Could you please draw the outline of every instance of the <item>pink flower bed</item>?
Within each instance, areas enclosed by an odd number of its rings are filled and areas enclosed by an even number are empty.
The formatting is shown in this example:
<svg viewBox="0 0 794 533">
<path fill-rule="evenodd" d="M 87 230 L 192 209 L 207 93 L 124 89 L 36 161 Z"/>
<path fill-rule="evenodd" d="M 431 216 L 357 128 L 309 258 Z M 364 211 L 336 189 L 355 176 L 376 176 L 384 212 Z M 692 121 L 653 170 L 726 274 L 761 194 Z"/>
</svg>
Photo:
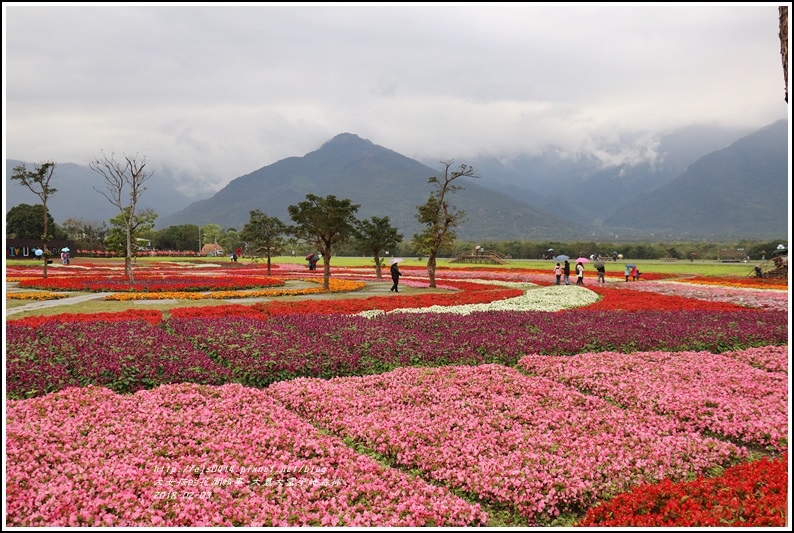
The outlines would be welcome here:
<svg viewBox="0 0 794 533">
<path fill-rule="evenodd" d="M 519 367 L 532 375 L 545 377 L 632 408 L 647 408 L 659 414 L 674 417 L 684 423 L 691 431 L 707 431 L 746 443 L 773 447 L 779 452 L 787 448 L 788 420 L 788 378 L 786 374 L 760 370 L 732 358 L 707 352 L 688 352 L 584 353 L 569 357 L 530 355 L 519 360 Z"/>
<path fill-rule="evenodd" d="M 304 418 L 338 436 L 358 442 L 403 467 L 419 469 L 432 479 L 503 505 L 513 507 L 531 523 L 584 507 L 641 483 L 655 482 L 664 478 L 681 479 L 747 455 L 743 448 L 681 429 L 679 422 L 641 409 L 624 410 L 548 379 L 527 377 L 513 369 L 498 365 L 484 365 L 475 367 L 403 368 L 379 375 L 325 380 L 306 378 L 272 384 L 267 391 Z"/>
<path fill-rule="evenodd" d="M 789 345 L 782 346 L 763 346 L 721 353 L 725 356 L 747 364 L 753 367 L 773 372 L 779 372 L 788 374 L 788 368 L 790 356 Z"/>
<path fill-rule="evenodd" d="M 7 402 L 6 431 L 7 456 L 6 527 L 133 526 L 356 526 L 403 527 L 484 525 L 488 514 L 445 490 L 381 465 L 367 456 L 357 454 L 338 439 L 323 434 L 275 402 L 267 392 L 231 384 L 218 387 L 182 384 L 121 396 L 101 387 L 72 388 L 40 398 Z"/>
</svg>

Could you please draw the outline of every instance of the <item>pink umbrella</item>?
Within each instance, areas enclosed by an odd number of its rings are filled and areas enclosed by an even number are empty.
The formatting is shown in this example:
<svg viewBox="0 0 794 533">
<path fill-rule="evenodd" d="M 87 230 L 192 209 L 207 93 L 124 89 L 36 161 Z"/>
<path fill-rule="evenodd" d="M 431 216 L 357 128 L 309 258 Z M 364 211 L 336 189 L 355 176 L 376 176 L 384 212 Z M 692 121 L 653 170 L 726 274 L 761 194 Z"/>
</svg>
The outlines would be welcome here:
<svg viewBox="0 0 794 533">
<path fill-rule="evenodd" d="M 586 263 L 590 262 L 589 259 L 582 257 L 581 257 L 576 260 L 577 263 Z"/>
</svg>

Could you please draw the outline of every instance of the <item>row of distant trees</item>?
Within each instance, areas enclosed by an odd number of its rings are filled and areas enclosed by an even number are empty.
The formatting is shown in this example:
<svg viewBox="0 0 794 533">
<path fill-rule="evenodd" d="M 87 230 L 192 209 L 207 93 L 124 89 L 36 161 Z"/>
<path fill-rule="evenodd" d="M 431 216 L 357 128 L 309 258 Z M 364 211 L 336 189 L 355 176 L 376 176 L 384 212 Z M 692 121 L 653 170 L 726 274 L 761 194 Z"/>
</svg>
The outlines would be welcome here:
<svg viewBox="0 0 794 533">
<path fill-rule="evenodd" d="M 55 236 L 53 232 L 63 232 L 78 243 L 91 246 L 102 240 L 105 247 L 117 248 L 124 253 L 126 276 L 130 283 L 134 282 L 132 259 L 139 247 L 138 242 L 149 234 L 155 246 L 178 244 L 188 227 L 166 228 L 160 236 L 151 234 L 158 215 L 151 210 L 138 210 L 138 201 L 146 189 L 145 183 L 152 175 L 145 157 L 124 155 L 121 159 L 103 152 L 101 157 L 89 163 L 90 168 L 102 177 L 105 188 L 96 190 L 119 210 L 119 214 L 110 220 L 110 227 L 102 223 L 69 220 L 59 230 L 48 211 L 47 202 L 57 191 L 50 183 L 54 174 L 55 162 L 36 164 L 31 171 L 23 164 L 15 167 L 11 177 L 40 197 L 41 234 L 31 237 L 30 220 L 22 224 L 23 219 L 37 216 L 24 208 L 9 213 L 13 226 L 7 226 L 7 232 L 13 228 L 19 237 L 40 238 L 44 249 Z M 322 254 L 324 266 L 324 287 L 329 289 L 330 267 L 332 258 L 342 246 L 352 245 L 355 250 L 372 256 L 377 274 L 381 276 L 381 260 L 385 251 L 396 248 L 404 238 L 391 224 L 388 217 L 373 217 L 367 220 L 358 220 L 355 216 L 360 206 L 347 199 L 337 199 L 333 194 L 323 198 L 307 193 L 306 200 L 287 207 L 293 224 L 289 225 L 258 210 L 251 211 L 249 221 L 240 232 L 218 230 L 221 241 L 234 239 L 245 244 L 245 249 L 252 254 L 261 253 L 266 259 L 269 273 L 272 256 L 281 254 L 290 241 L 309 244 Z M 465 213 L 451 205 L 450 196 L 461 188 L 452 182 L 463 176 L 477 178 L 476 170 L 465 164 L 454 170 L 452 160 L 442 161 L 443 171 L 441 177 L 430 177 L 431 190 L 427 202 L 417 207 L 417 218 L 424 229 L 413 236 L 412 244 L 419 254 L 428 256 L 427 266 L 431 287 L 435 287 L 436 261 L 440 251 L 452 245 L 456 237 L 455 229 L 465 219 Z M 47 277 L 47 262 L 45 257 L 42 276 Z M 214 237 L 205 233 L 204 241 Z"/>
<path fill-rule="evenodd" d="M 140 241 L 150 243 L 152 249 L 182 251 L 200 249 L 202 243 L 218 243 L 225 250 L 243 249 L 246 256 L 266 258 L 269 274 L 272 257 L 297 249 L 321 252 L 324 260 L 324 285 L 327 289 L 333 255 L 365 255 L 373 258 L 377 276 L 382 277 L 381 266 L 385 254 L 426 256 L 430 286 L 435 287 L 436 258 L 473 250 L 476 246 L 513 258 L 550 259 L 560 253 L 574 257 L 597 254 L 610 258 L 618 253 L 630 259 L 717 259 L 726 248 L 725 243 L 640 243 L 616 245 L 608 242 L 561 242 L 491 241 L 472 243 L 457 241 L 456 229 L 465 219 L 465 213 L 452 205 L 451 197 L 460 187 L 453 182 L 461 177 L 479 177 L 472 167 L 463 164 L 453 170 L 453 160 L 442 161 L 442 176 L 427 178 L 432 188 L 427 201 L 417 207 L 416 218 L 424 228 L 407 243 L 386 216 L 360 220 L 355 216 L 360 206 L 347 199 L 339 199 L 332 195 L 324 197 L 308 194 L 305 201 L 287 207 L 292 223 L 288 224 L 259 210 L 250 210 L 250 219 L 241 230 L 210 224 L 201 227 L 189 224 L 153 230 L 157 214 L 149 209 L 137 209 L 138 200 L 146 188 L 144 184 L 151 176 L 145 158 L 125 156 L 121 161 L 105 154 L 89 165 L 104 179 L 105 189 L 98 191 L 119 210 L 119 215 L 111 219 L 109 225 L 103 221 L 66 220 L 61 227 L 56 224 L 47 210 L 47 200 L 57 191 L 50 185 L 55 163 L 42 163 L 30 171 L 23 165 L 15 168 L 12 177 L 38 195 L 42 203 L 36 206 L 22 204 L 8 211 L 6 232 L 20 238 L 41 239 L 46 251 L 48 240 L 67 239 L 74 241 L 77 248 L 94 250 L 107 249 L 125 257 L 125 271 L 130 282 L 134 281 L 131 261 L 141 247 Z M 740 241 L 726 247 L 741 251 L 750 259 L 762 259 L 781 243 Z M 44 278 L 48 274 L 44 260 Z"/>
<path fill-rule="evenodd" d="M 452 257 L 464 252 L 471 252 L 478 246 L 515 259 L 542 259 L 561 254 L 577 257 L 579 253 L 588 256 L 595 252 L 609 257 L 615 251 L 627 258 L 638 259 L 689 259 L 692 253 L 697 260 L 715 260 L 720 258 L 722 250 L 745 251 L 751 261 L 770 257 L 770 253 L 781 244 L 787 247 L 787 239 L 773 241 L 757 240 L 741 240 L 730 242 L 652 242 L 619 243 L 595 241 L 532 241 L 520 240 L 498 241 L 491 240 L 471 241 L 457 240 L 439 250 L 439 257 Z M 203 243 L 218 243 L 223 250 L 231 251 L 241 248 L 248 257 L 263 257 L 265 251 L 247 243 L 236 228 L 223 228 L 217 224 L 196 225 L 186 224 L 171 226 L 158 230 L 149 229 L 134 234 L 141 244 L 138 249 L 139 253 L 150 250 L 186 252 L 198 253 Z M 110 228 L 107 221 L 95 221 L 70 218 L 58 225 L 49 215 L 48 226 L 54 240 L 69 240 L 75 243 L 76 249 L 116 252 L 119 257 L 124 257 L 120 228 Z M 38 205 L 19 204 L 8 211 L 6 218 L 6 235 L 10 238 L 39 239 L 43 231 L 43 207 Z M 301 256 L 316 250 L 313 245 L 286 234 L 282 240 L 283 247 L 274 253 L 290 256 L 295 251 Z M 337 256 L 355 256 L 368 255 L 368 248 L 354 238 L 339 245 L 334 251 Z M 421 252 L 409 241 L 400 241 L 393 246 L 386 244 L 383 250 L 390 256 L 420 256 Z M 362 221 L 377 227 L 366 229 L 366 233 L 385 232 L 389 220 Z M 260 215 L 256 214 L 254 218 L 255 226 Z"/>
</svg>

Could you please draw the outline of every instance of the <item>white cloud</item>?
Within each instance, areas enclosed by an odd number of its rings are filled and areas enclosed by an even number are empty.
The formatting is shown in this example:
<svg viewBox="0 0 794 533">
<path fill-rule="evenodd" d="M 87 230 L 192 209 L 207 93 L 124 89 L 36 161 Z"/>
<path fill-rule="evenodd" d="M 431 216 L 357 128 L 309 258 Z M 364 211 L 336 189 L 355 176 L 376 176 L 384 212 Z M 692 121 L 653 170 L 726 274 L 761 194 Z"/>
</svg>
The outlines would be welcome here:
<svg viewBox="0 0 794 533">
<path fill-rule="evenodd" d="M 143 4 L 84 6 L 27 5 L 4 2 L 4 120 L 7 157 L 32 161 L 47 159 L 84 164 L 102 150 L 145 154 L 154 165 L 182 170 L 183 177 L 217 189 L 232 179 L 287 157 L 305 155 L 338 133 L 351 132 L 408 156 L 423 160 L 487 152 L 502 157 L 555 144 L 568 154 L 590 149 L 608 159 L 654 156 L 649 144 L 627 146 L 623 151 L 604 147 L 600 142 L 706 122 L 757 129 L 788 115 L 779 49 L 777 4 L 736 5 L 483 4 L 331 6 L 239 5 L 148 6 Z"/>
</svg>

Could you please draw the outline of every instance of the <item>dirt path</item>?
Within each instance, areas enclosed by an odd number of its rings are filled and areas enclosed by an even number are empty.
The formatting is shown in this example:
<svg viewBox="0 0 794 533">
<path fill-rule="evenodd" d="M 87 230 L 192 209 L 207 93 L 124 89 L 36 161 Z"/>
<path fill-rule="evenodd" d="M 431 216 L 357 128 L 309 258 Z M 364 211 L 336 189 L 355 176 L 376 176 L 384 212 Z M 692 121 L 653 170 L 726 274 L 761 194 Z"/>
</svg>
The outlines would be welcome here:
<svg viewBox="0 0 794 533">
<path fill-rule="evenodd" d="M 4 310 L 6 318 L 13 315 L 25 312 L 76 304 L 92 300 L 100 300 L 113 293 L 109 292 L 99 292 L 101 293 L 82 294 L 75 296 L 51 300 L 36 301 Z M 389 291 L 392 282 L 385 280 L 378 282 L 367 282 L 364 288 L 356 291 L 344 293 L 345 297 L 363 298 L 371 296 L 390 296 L 394 294 Z M 247 304 L 275 299 L 280 297 L 260 297 L 258 298 L 238 298 L 225 300 L 226 303 Z M 333 299 L 335 294 L 314 293 L 316 294 L 296 295 L 289 298 L 302 299 Z M 151 305 L 177 303 L 177 300 L 138 300 L 131 303 L 138 305 Z M 6 293 L 18 292 L 18 284 L 13 282 L 6 282 Z M 296 288 L 312 285 L 300 282 L 295 282 Z"/>
<path fill-rule="evenodd" d="M 91 300 L 96 300 L 101 299 L 112 293 L 91 293 L 93 294 L 88 294 L 52 300 L 37 301 L 13 308 L 5 308 L 5 316 L 13 315 L 22 312 L 67 305 L 75 304 Z"/>
</svg>

